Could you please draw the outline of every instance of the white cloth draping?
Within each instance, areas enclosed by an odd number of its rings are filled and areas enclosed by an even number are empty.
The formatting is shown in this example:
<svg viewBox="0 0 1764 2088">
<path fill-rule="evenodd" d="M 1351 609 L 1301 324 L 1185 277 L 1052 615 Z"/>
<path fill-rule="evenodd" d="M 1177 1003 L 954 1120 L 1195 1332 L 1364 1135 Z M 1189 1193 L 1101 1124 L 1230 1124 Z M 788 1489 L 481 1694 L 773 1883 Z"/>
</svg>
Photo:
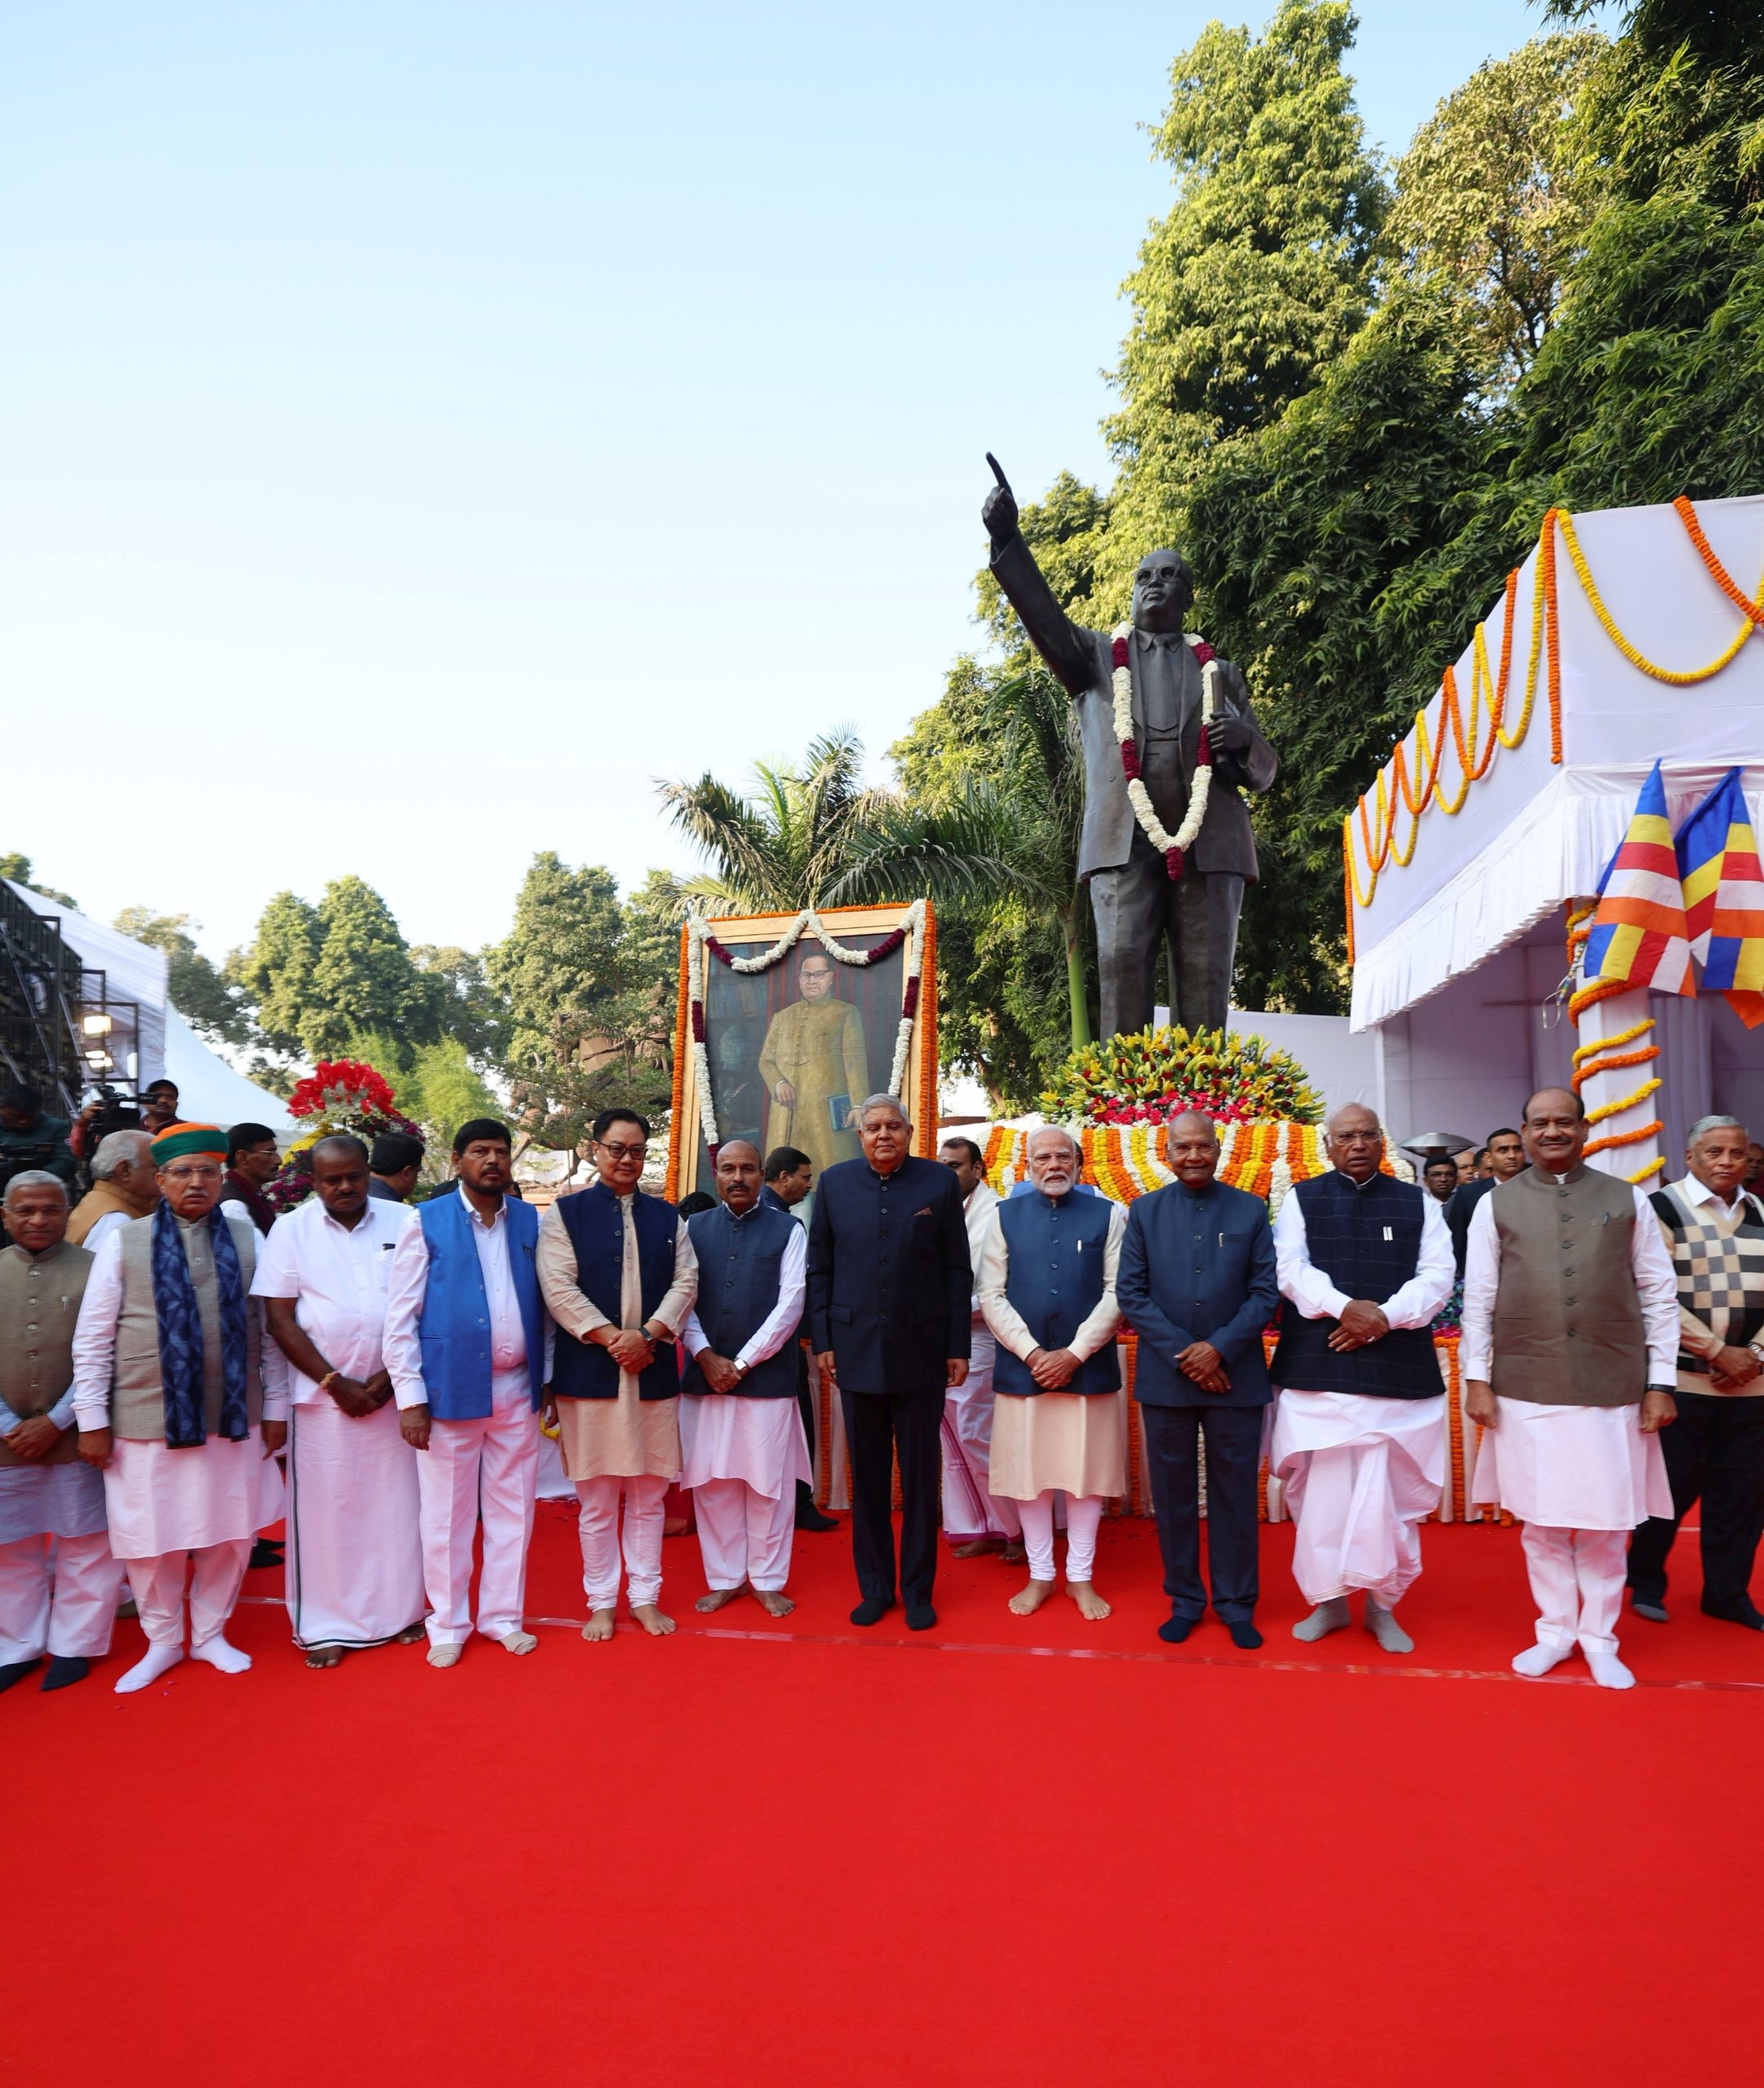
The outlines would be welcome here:
<svg viewBox="0 0 1764 2088">
<path fill-rule="evenodd" d="M 282 1519 L 285 1502 L 282 1478 L 275 1458 L 265 1456 L 259 1428 L 253 1427 L 244 1440 L 232 1441 L 212 1435 L 201 1445 L 172 1449 L 161 1440 L 113 1439 L 110 1462 L 104 1472 L 111 1550 L 120 1559 L 149 1559 L 254 1538 L 258 1531 Z"/>
<path fill-rule="evenodd" d="M 745 1582 L 757 1590 L 781 1591 L 787 1584 L 794 1539 L 794 1493 L 771 1497 L 735 1479 L 718 1479 L 700 1485 L 694 1495 L 701 1550 L 708 1586 L 713 1590 L 739 1589 Z"/>
<path fill-rule="evenodd" d="M 42 1537 L 81 1537 L 106 1533 L 107 1523 L 103 1475 L 81 1461 L 0 1466 L 0 1543 Z"/>
<path fill-rule="evenodd" d="M 1640 1431 L 1638 1405 L 1605 1408 L 1532 1402 L 1497 1396 L 1497 1424 L 1483 1431 L 1470 1488 L 1473 1503 L 1497 1503 L 1525 1522 L 1568 1529 L 1629 1530 L 1652 1515 L 1669 1519 L 1674 1515 L 1659 1435 Z"/>
<path fill-rule="evenodd" d="M 296 1644 L 304 1647 L 371 1645 L 385 1642 L 422 1618 L 425 1608 L 418 1462 L 420 1454 L 402 1439 L 397 1409 L 390 1403 L 370 1415 L 352 1419 L 326 1396 L 316 1402 L 297 1403 L 290 1422 L 285 1600 Z"/>
<path fill-rule="evenodd" d="M 1081 1496 L 1119 1498 L 1126 1494 L 1126 1394 L 1125 1389 L 1096 1394 L 1045 1391 L 1031 1396 L 1000 1393 L 994 1400 L 988 1479 L 994 1499 L 1020 1504 L 1051 1489 Z"/>
<path fill-rule="evenodd" d="M 40 1535 L 0 1544 L 0 1666 L 50 1657 L 97 1658 L 108 1651 L 120 1585 L 119 1570 L 103 1531 L 95 1534 L 51 1539 Z"/>
<path fill-rule="evenodd" d="M 616 1607 L 621 1556 L 620 1506 L 623 1502 L 622 1556 L 632 1608 L 656 1604 L 661 1593 L 666 1480 L 656 1475 L 599 1475 L 577 1482 L 579 1539 L 583 1561 L 584 1590 L 590 1612 Z"/>
<path fill-rule="evenodd" d="M 537 1417 L 532 1409 L 529 1378 L 524 1359 L 507 1370 L 492 1374 L 492 1413 L 479 1419 L 432 1421 L 428 1449 L 418 1454 L 418 1471 L 425 1588 L 431 1610 L 427 1627 L 431 1644 L 463 1643 L 471 1628 L 470 1593 L 474 1540 L 480 1519 L 484 1533 L 476 1627 L 483 1635 L 499 1640 L 521 1629 L 528 1553 L 533 1524 L 540 1436 Z"/>
<path fill-rule="evenodd" d="M 767 1498 L 794 1500 L 796 1483 L 812 1478 L 798 1406 L 795 1397 L 771 1398 L 716 1394 L 683 1396 L 679 1404 L 683 1453 L 682 1487 L 695 1490 L 716 1480 L 738 1480 Z"/>
<path fill-rule="evenodd" d="M 1577 1642 L 1585 1648 L 1602 1648 L 1615 1653 L 1625 1577 L 1627 1540 L 1623 1531 L 1548 1527 L 1527 1521 L 1521 1533 L 1532 1594 L 1538 1610 L 1535 1630 L 1539 1644 L 1563 1649 Z"/>
<path fill-rule="evenodd" d="M 994 1495 L 990 1486 L 991 1448 L 994 1418 L 996 1343 L 984 1319 L 976 1316 L 971 1327 L 969 1373 L 963 1385 L 948 1392 L 940 1431 L 943 1527 L 948 1537 L 957 1542 L 988 1537 L 1014 1539 L 1021 1533 L 1015 1502 Z"/>
<path fill-rule="evenodd" d="M 236 1605 L 252 1546 L 248 1537 L 190 1549 L 178 1548 L 156 1557 L 130 1557 L 126 1562 L 129 1586 L 136 1604 L 143 1632 L 152 1646 L 181 1645 L 183 1637 L 186 1578 L 188 1574 L 190 1639 L 193 1648 L 222 1633 Z"/>
<path fill-rule="evenodd" d="M 1444 1396 L 1410 1400 L 1285 1387 L 1278 1395 L 1270 1445 L 1270 1474 L 1281 1482 L 1296 1526 L 1293 1572 L 1304 1595 L 1315 1604 L 1363 1588 L 1386 1608 L 1394 1608 L 1421 1573 L 1419 1522 L 1439 1506 L 1446 1473 Z"/>
</svg>

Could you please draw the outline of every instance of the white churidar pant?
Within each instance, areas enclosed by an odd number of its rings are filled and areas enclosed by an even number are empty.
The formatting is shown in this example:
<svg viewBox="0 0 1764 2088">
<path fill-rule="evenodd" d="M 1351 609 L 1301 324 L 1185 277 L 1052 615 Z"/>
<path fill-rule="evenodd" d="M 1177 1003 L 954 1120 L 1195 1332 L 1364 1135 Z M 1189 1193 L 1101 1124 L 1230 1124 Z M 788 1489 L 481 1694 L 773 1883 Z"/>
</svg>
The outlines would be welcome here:
<svg viewBox="0 0 1764 2088">
<path fill-rule="evenodd" d="M 1068 1539 L 1067 1577 L 1069 1582 L 1088 1583 L 1092 1580 L 1098 1536 L 1105 1503 L 1102 1497 L 1067 1496 L 1065 1512 Z M 1050 1582 L 1056 1577 L 1054 1563 L 1054 1518 L 1055 1490 L 1043 1491 L 1035 1500 L 1017 1502 L 1032 1580 Z"/>
<path fill-rule="evenodd" d="M 619 1502 L 623 1493 L 623 1560 L 633 1608 L 657 1603 L 661 1587 L 661 1552 L 668 1479 L 653 1474 L 626 1477 L 606 1475 L 576 1482 L 585 1592 L 590 1612 L 616 1607 L 620 1576 Z"/>
<path fill-rule="evenodd" d="M 792 1554 L 794 1515 L 794 1493 L 769 1497 L 740 1479 L 716 1479 L 701 1484 L 694 1492 L 699 1537 L 707 1583 L 711 1590 L 736 1589 L 745 1583 L 758 1590 L 780 1592 L 787 1584 Z"/>
<path fill-rule="evenodd" d="M 432 1422 L 429 1449 L 418 1458 L 424 1584 L 432 1613 L 427 1621 L 431 1644 L 463 1644 L 471 1630 L 470 1592 L 474 1535 L 481 1513 L 483 1554 L 476 1627 L 482 1635 L 499 1640 L 521 1629 L 528 1550 L 533 1525 L 540 1435 L 537 1414 L 533 1411 L 527 1365 L 493 1375 L 491 1416 L 478 1419 Z"/>
<path fill-rule="evenodd" d="M 1522 1528 L 1522 1540 L 1533 1599 L 1537 1606 L 1536 1638 L 1539 1644 L 1563 1649 L 1578 1643 L 1583 1650 L 1601 1648 L 1615 1654 L 1617 1643 L 1616 1632 L 1625 1582 L 1628 1533 L 1619 1530 L 1577 1530 L 1527 1522 Z"/>
<path fill-rule="evenodd" d="M 285 1497 L 277 1460 L 264 1455 L 260 1430 L 254 1425 L 246 1439 L 237 1442 L 211 1435 L 200 1445 L 171 1449 L 163 1440 L 115 1439 L 104 1475 L 111 1550 L 118 1559 L 156 1559 L 247 1538 L 283 1518 Z"/>
<path fill-rule="evenodd" d="M 1279 1394 L 1270 1449 L 1271 1472 L 1281 1481 L 1296 1527 L 1293 1565 L 1295 1579 L 1308 1602 L 1316 1604 L 1362 1589 L 1385 1608 L 1395 1608 L 1422 1570 L 1418 1524 L 1439 1505 L 1445 1475 L 1444 1395 L 1414 1400 L 1285 1389 Z"/>
<path fill-rule="evenodd" d="M 947 1394 L 941 1431 L 943 1524 L 947 1536 L 957 1542 L 988 1536 L 1015 1539 L 1023 1533 L 1016 1502 L 993 1495 L 989 1485 L 990 1449 L 993 1416 L 993 1374 L 997 1352 L 996 1340 L 978 1315 L 971 1328 L 969 1374 L 963 1385 Z"/>
<path fill-rule="evenodd" d="M 361 1647 L 384 1643 L 423 1617 L 424 1581 L 418 1453 L 403 1440 L 396 1406 L 389 1403 L 372 1414 L 352 1419 L 328 1398 L 294 1405 L 290 1414 L 286 1604 L 296 1645 Z"/>
<path fill-rule="evenodd" d="M 188 1599 L 191 1645 L 197 1648 L 223 1630 L 237 1602 L 254 1541 L 245 1537 L 194 1548 L 189 1557 Z M 124 1563 L 143 1630 L 152 1646 L 182 1646 L 183 1637 L 183 1611 L 187 1555 L 181 1550 L 155 1557 L 131 1557 Z"/>
<path fill-rule="evenodd" d="M 100 1657 L 109 1650 L 117 1595 L 118 1568 L 105 1533 L 81 1537 L 31 1537 L 0 1545 L 0 1666 L 38 1659 L 45 1653 L 59 1657 Z"/>
</svg>

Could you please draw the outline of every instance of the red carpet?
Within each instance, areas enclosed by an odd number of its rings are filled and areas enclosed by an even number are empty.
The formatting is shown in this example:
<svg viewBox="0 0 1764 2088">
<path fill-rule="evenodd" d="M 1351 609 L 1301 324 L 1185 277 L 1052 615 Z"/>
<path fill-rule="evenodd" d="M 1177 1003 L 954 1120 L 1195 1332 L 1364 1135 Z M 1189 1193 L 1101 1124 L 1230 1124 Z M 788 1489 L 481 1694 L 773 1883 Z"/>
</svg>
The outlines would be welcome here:
<svg viewBox="0 0 1764 2088">
<path fill-rule="evenodd" d="M 1515 1533 L 1430 1528 L 1426 1574 L 1403 1611 L 1418 1652 L 1390 1660 L 1356 1626 L 1311 1648 L 1295 1643 L 1286 1529 L 1264 1532 L 1264 1652 L 1240 1655 L 1212 1621 L 1171 1652 L 1152 1635 L 1164 1611 L 1150 1524 L 1107 1526 L 1098 1579 L 1116 1614 L 1090 1628 L 1059 1598 L 1026 1626 L 1003 1608 L 1015 1574 L 985 1558 L 939 1573 L 938 1632 L 855 1631 L 847 1536 L 798 1539 L 796 1616 L 776 1626 L 745 1599 L 706 1622 L 695 1541 L 666 1546 L 676 1637 L 590 1648 L 560 1626 L 524 1661 L 479 1640 L 451 1674 L 428 1670 L 419 1648 L 383 1649 L 311 1674 L 292 1650 L 280 1605 L 242 1606 L 233 1634 L 259 1663 L 236 1680 L 186 1664 L 142 1698 L 110 1692 L 135 1626 L 86 1685 L 45 1698 L 29 1682 L 2 1700 L 9 1904 L 31 1911 L 0 2001 L 0 2077 L 8 2083 L 253 2084 L 564 2083 L 1284 2084 L 1289 2088 L 1752 2077 L 1764 2022 L 1754 1967 L 1764 1862 L 1757 1811 L 1764 1639 L 1696 1615 L 1693 1546 L 1665 1628 L 1626 1619 L 1624 1648 L 1643 1685 L 1625 1696 L 1595 1690 L 1579 1662 L 1540 1684 L 1505 1673 L 1531 1621 Z M 539 1617 L 580 1615 L 568 1513 L 542 1503 L 528 1608 Z"/>
</svg>

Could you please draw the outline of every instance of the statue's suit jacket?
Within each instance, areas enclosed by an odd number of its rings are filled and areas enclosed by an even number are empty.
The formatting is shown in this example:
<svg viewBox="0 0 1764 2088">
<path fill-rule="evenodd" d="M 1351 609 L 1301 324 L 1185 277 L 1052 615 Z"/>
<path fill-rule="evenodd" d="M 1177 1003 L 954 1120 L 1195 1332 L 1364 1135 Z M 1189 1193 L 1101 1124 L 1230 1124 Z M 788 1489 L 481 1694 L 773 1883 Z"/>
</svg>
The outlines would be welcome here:
<svg viewBox="0 0 1764 2088">
<path fill-rule="evenodd" d="M 1109 635 L 1077 625 L 1060 608 L 1019 531 L 993 552 L 991 568 L 1039 652 L 1074 699 L 1085 763 L 1086 790 L 1078 870 L 1081 879 L 1125 865 L 1131 852 L 1136 825 L 1113 727 L 1112 641 Z M 1276 759 L 1258 731 L 1242 675 L 1235 666 L 1221 659 L 1221 695 L 1230 712 L 1249 727 L 1253 738 L 1241 754 L 1218 756 L 1205 821 L 1189 856 L 1193 869 L 1200 873 L 1235 874 L 1254 882 L 1258 869 L 1249 816 L 1238 786 L 1266 791 L 1276 775 Z M 1181 758 L 1185 782 L 1191 787 L 1201 723 L 1202 670 L 1185 644 L 1181 648 Z M 1147 639 L 1136 630 L 1130 639 L 1136 691 L 1142 686 Z M 1136 737 L 1143 755 L 1144 720 L 1135 705 Z"/>
</svg>

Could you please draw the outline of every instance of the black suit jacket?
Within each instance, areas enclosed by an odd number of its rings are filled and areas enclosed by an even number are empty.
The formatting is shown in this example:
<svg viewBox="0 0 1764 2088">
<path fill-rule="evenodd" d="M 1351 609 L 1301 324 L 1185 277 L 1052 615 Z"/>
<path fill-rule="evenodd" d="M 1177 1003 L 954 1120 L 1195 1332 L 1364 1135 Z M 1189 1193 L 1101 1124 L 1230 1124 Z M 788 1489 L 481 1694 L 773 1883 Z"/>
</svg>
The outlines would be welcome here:
<svg viewBox="0 0 1764 2088">
<path fill-rule="evenodd" d="M 881 1178 L 862 1157 L 823 1170 L 817 1184 L 807 1249 L 807 1312 L 811 1341 L 817 1354 L 832 1349 L 841 1390 L 868 1394 L 917 1392 L 944 1388 L 948 1360 L 969 1357 L 972 1278 L 960 1188 L 952 1170 L 935 1161 L 909 1156 L 891 1177 Z"/>
</svg>

